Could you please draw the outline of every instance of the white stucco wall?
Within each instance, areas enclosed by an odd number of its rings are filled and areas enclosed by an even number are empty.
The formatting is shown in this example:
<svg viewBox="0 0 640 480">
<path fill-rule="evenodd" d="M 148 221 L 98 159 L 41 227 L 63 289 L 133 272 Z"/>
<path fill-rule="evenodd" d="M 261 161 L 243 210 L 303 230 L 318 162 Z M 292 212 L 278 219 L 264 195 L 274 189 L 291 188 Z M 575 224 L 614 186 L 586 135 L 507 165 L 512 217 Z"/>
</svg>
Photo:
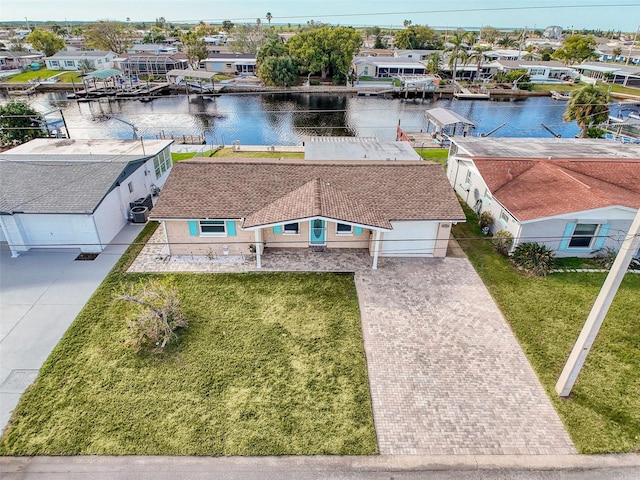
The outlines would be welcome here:
<svg viewBox="0 0 640 480">
<path fill-rule="evenodd" d="M 615 250 L 619 249 L 631 225 L 635 213 L 629 209 L 611 207 L 580 212 L 548 218 L 522 224 L 521 241 L 542 243 L 554 251 L 557 257 L 587 257 L 592 256 L 595 250 L 595 239 L 590 248 L 573 248 L 569 247 L 559 250 L 568 222 L 575 224 L 596 224 L 600 226 L 596 236 L 600 233 L 603 225 L 607 225 L 607 231 L 601 248 L 609 247 Z"/>
<path fill-rule="evenodd" d="M 126 213 L 121 204 L 117 190 L 114 190 L 108 194 L 98 207 L 94 213 L 94 219 L 98 232 L 102 248 L 106 247 L 127 223 Z"/>
</svg>

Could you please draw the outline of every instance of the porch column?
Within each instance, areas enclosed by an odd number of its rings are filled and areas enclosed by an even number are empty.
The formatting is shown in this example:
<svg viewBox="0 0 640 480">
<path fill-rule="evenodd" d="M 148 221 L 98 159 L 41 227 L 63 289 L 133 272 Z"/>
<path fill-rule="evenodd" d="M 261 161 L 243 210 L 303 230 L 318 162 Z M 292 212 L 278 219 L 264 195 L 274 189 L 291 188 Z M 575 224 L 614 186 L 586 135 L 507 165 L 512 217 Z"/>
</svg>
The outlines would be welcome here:
<svg viewBox="0 0 640 480">
<path fill-rule="evenodd" d="M 379 250 L 381 235 L 382 232 L 380 230 L 376 230 L 376 236 L 374 246 L 374 251 L 373 264 L 372 268 L 373 270 L 377 270 L 378 262 Z"/>
<path fill-rule="evenodd" d="M 256 266 L 259 270 L 260 269 L 262 268 L 261 261 L 261 229 L 258 229 L 254 231 L 255 235 L 255 242 L 256 262 Z"/>
</svg>

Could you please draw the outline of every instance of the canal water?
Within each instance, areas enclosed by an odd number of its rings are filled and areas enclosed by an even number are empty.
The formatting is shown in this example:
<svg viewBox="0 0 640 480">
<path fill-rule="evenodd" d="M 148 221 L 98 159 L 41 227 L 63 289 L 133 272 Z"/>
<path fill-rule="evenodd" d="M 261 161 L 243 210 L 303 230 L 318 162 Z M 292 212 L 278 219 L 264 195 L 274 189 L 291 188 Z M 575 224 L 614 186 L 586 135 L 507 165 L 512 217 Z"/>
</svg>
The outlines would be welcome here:
<svg viewBox="0 0 640 480">
<path fill-rule="evenodd" d="M 398 121 L 405 131 L 426 130 L 425 110 L 429 108 L 440 107 L 451 109 L 476 123 L 475 135 L 487 133 L 504 123 L 503 127 L 492 133 L 492 137 L 553 137 L 541 124 L 565 138 L 572 138 L 579 130 L 575 122 L 565 122 L 561 119 L 567 103 L 554 100 L 549 97 L 532 97 L 523 99 L 502 101 L 440 99 L 406 100 L 356 96 L 352 94 L 308 94 L 298 93 L 268 94 L 227 94 L 214 98 L 180 95 L 157 98 L 147 104 L 136 100 L 105 100 L 81 103 L 66 99 L 66 94 L 48 93 L 33 97 L 29 100 L 39 112 L 62 109 L 72 138 L 133 138 L 133 124 L 139 136 L 146 138 L 157 138 L 161 136 L 204 135 L 207 143 L 228 145 L 235 141 L 245 145 L 300 145 L 305 136 L 320 135 L 365 136 L 388 140 L 394 140 Z"/>
</svg>

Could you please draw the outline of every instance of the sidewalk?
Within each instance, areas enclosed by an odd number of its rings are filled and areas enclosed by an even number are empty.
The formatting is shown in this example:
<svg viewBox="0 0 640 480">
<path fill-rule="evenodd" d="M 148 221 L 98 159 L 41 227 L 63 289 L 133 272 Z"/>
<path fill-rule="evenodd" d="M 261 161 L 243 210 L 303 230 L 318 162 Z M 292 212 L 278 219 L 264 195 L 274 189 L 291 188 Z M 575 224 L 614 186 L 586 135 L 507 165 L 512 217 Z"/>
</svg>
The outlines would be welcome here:
<svg viewBox="0 0 640 480">
<path fill-rule="evenodd" d="M 578 478 L 583 478 L 586 471 L 596 471 L 596 477 L 613 478 L 606 473 L 610 469 L 622 470 L 623 475 L 614 478 L 633 478 L 640 467 L 640 456 L 632 454 L 619 455 L 547 455 L 517 456 L 508 455 L 486 456 L 458 455 L 446 456 L 376 456 L 354 457 L 350 456 L 228 457 L 159 457 L 137 456 L 114 457 L 94 456 L 72 457 L 0 457 L 0 470 L 7 479 L 81 478 L 86 479 L 151 479 L 158 480 L 180 478 L 207 478 L 281 480 L 285 478 L 308 479 L 342 478 L 355 479 L 399 478 L 405 474 L 414 474 L 410 478 L 433 478 L 434 472 L 461 472 L 456 478 L 530 478 L 515 474 L 523 471 L 544 472 L 539 478 L 549 479 L 551 471 L 578 471 Z M 491 472 L 496 472 L 496 476 L 489 476 Z"/>
</svg>

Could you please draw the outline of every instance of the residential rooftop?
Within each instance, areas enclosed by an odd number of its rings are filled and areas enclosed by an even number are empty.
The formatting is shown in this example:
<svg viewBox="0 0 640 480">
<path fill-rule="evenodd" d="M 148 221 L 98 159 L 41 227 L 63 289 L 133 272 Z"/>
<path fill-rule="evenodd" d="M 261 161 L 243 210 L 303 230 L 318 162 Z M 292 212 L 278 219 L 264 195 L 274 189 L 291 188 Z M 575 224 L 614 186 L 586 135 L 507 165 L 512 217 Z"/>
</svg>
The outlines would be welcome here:
<svg viewBox="0 0 640 480">
<path fill-rule="evenodd" d="M 474 163 L 494 197 L 520 221 L 524 221 L 601 208 L 617 206 L 636 209 L 640 207 L 640 159 L 606 159 L 598 158 L 550 159 L 534 159 L 474 158 Z"/>
<path fill-rule="evenodd" d="M 385 161 L 408 160 L 417 160 L 421 159 L 410 143 L 397 141 L 383 141 L 375 139 L 354 139 L 354 137 L 311 137 L 305 140 L 305 159 L 310 160 L 381 160 Z"/>
<path fill-rule="evenodd" d="M 532 158 L 547 159 L 552 158 L 577 159 L 581 158 L 590 159 L 597 158 L 618 159 L 622 158 L 633 159 L 640 159 L 640 145 L 619 143 L 608 140 L 600 139 L 503 138 L 451 137 L 452 149 L 450 154 L 454 154 L 459 157 L 464 156 L 475 158 L 511 158 L 515 159 Z"/>
<path fill-rule="evenodd" d="M 13 148 L 0 154 L 0 159 L 39 161 L 62 160 L 69 161 L 79 158 L 85 161 L 103 161 L 149 157 L 156 154 L 173 143 L 173 140 L 134 140 L 112 139 L 86 139 L 82 140 L 70 139 L 56 139 L 38 138 Z"/>
<path fill-rule="evenodd" d="M 464 221 L 465 217 L 444 173 L 441 165 L 426 162 L 408 161 L 330 161 L 254 159 L 218 159 L 204 158 L 179 162 L 174 166 L 151 216 L 156 219 L 219 219 L 242 218 L 247 220 L 246 227 L 296 220 L 317 211 L 324 216 L 388 229 L 388 222 L 394 220 L 437 220 Z"/>
</svg>

